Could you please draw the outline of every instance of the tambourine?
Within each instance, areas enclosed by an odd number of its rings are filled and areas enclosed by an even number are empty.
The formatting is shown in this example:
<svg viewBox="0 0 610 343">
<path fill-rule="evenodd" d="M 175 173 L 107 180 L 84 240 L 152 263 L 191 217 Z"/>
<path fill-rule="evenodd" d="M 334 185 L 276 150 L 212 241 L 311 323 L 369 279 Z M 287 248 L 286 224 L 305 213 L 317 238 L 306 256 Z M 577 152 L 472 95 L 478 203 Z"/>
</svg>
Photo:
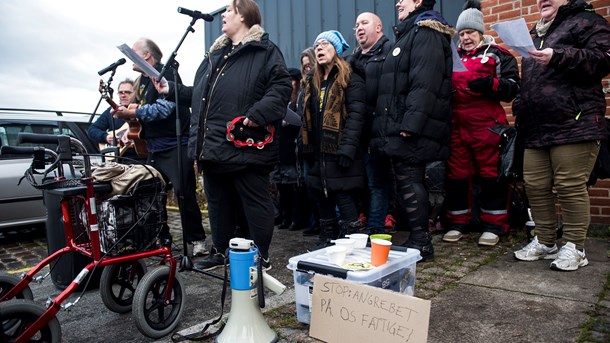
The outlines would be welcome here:
<svg viewBox="0 0 610 343">
<path fill-rule="evenodd" d="M 247 117 L 243 116 L 238 116 L 231 121 L 227 122 L 227 127 L 226 136 L 227 140 L 233 142 L 237 148 L 248 146 L 255 147 L 262 150 L 267 144 L 273 141 L 275 129 L 272 125 L 267 125 L 263 127 L 252 127 L 244 125 L 243 120 Z"/>
</svg>

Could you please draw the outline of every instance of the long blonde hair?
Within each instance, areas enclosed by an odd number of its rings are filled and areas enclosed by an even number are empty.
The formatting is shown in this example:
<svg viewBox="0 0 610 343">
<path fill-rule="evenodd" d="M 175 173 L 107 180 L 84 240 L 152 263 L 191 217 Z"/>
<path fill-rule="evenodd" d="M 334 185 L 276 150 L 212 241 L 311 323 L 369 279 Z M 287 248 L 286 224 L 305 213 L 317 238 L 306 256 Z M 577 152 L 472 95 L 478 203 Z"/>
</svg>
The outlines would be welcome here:
<svg viewBox="0 0 610 343">
<path fill-rule="evenodd" d="M 342 58 L 337 55 L 336 54 L 331 62 L 333 66 L 338 68 L 338 72 L 334 82 L 338 82 L 342 89 L 346 89 L 351 77 L 351 68 L 348 62 L 347 62 Z M 325 73 L 324 71 L 324 67 L 316 61 L 314 69 L 313 80 L 313 85 L 319 95 L 321 87 L 322 80 Z"/>
</svg>

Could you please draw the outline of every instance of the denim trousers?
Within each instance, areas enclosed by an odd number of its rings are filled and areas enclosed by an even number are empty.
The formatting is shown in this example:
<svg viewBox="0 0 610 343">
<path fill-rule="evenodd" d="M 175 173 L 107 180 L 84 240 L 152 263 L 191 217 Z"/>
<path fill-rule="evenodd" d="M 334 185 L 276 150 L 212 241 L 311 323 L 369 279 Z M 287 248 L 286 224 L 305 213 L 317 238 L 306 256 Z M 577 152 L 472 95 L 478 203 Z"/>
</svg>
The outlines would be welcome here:
<svg viewBox="0 0 610 343">
<path fill-rule="evenodd" d="M 358 212 L 354 195 L 352 191 L 329 191 L 326 197 L 323 191 L 320 190 L 316 192 L 318 210 L 319 208 L 320 219 L 329 222 L 337 219 L 337 213 L 340 220 L 346 223 L 352 223 L 358 220 Z"/>
<path fill-rule="evenodd" d="M 524 155 L 524 176 L 526 191 L 529 201 L 533 219 L 536 225 L 536 233 L 541 244 L 555 244 L 556 240 L 557 215 L 554 190 L 557 196 L 557 200 L 561 213 L 563 225 L 563 240 L 574 243 L 579 250 L 584 247 L 587 232 L 590 221 L 590 202 L 586 184 L 597 158 L 600 146 L 600 141 L 589 141 L 570 144 L 560 145 L 537 149 L 526 148 Z"/>
<path fill-rule="evenodd" d="M 385 218 L 388 212 L 390 192 L 390 185 L 385 180 L 390 177 L 387 166 L 384 167 L 381 156 L 373 152 L 363 154 L 369 192 L 369 210 L 367 218 L 368 228 L 371 233 L 383 233 L 383 229 L 385 224 Z"/>
</svg>

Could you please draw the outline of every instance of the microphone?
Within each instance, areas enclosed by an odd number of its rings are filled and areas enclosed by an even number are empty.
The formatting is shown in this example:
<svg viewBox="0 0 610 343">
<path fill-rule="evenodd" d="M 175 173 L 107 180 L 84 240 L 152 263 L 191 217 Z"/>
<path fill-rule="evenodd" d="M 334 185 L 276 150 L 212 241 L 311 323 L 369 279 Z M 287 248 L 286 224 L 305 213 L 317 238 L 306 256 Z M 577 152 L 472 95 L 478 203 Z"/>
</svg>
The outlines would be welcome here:
<svg viewBox="0 0 610 343">
<path fill-rule="evenodd" d="M 190 16 L 195 20 L 199 19 L 203 19 L 205 21 L 212 22 L 214 18 L 211 14 L 202 13 L 199 11 L 194 11 L 180 7 L 177 8 L 178 13 L 184 14 Z"/>
<path fill-rule="evenodd" d="M 107 67 L 99 71 L 98 70 L 98 75 L 103 75 L 109 71 L 114 70 L 119 66 L 124 64 L 126 62 L 125 58 L 121 58 Z"/>
</svg>

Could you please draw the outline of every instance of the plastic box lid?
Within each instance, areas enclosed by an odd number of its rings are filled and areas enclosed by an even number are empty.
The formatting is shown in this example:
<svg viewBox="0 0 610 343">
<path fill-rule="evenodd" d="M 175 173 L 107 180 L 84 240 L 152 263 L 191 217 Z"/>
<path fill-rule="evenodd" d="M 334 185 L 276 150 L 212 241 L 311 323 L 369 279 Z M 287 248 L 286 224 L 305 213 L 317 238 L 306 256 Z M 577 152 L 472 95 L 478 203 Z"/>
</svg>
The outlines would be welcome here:
<svg viewBox="0 0 610 343">
<path fill-rule="evenodd" d="M 363 283 L 370 283 L 386 275 L 407 267 L 412 264 L 414 264 L 421 259 L 420 252 L 416 249 L 407 249 L 403 247 L 393 247 L 389 254 L 387 263 L 383 265 L 366 270 L 349 270 L 330 263 L 326 254 L 326 248 L 303 254 L 290 258 L 287 268 L 293 271 L 298 271 L 310 273 L 318 273 L 330 275 L 352 281 Z M 354 249 L 353 253 L 346 256 L 345 263 L 358 262 L 370 262 L 370 247 L 363 249 Z"/>
</svg>

